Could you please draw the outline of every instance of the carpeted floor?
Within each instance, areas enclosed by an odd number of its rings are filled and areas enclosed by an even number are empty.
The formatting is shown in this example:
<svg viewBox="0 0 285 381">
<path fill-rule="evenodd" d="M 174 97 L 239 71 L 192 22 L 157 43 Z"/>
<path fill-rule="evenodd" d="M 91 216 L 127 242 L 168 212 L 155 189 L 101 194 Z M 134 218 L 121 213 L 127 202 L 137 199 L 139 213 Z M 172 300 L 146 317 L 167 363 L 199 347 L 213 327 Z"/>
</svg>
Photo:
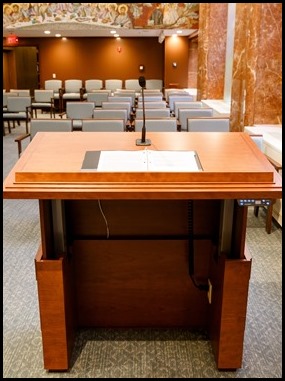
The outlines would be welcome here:
<svg viewBox="0 0 285 381">
<path fill-rule="evenodd" d="M 43 369 L 41 332 L 40 327 L 34 264 L 34 259 L 40 240 L 38 205 L 37 200 L 3 200 L 3 303 L 4 315 L 3 336 L 4 340 L 3 353 L 3 378 L 282 378 L 282 372 L 282 236 L 282 230 L 277 224 L 273 224 L 272 234 L 268 235 L 265 230 L 265 213 L 261 209 L 259 218 L 254 217 L 253 210 L 249 208 L 248 217 L 247 244 L 250 253 L 253 258 L 244 346 L 243 367 L 234 372 L 217 371 L 211 347 L 205 332 L 193 332 L 186 330 L 157 330 L 147 329 L 137 330 L 95 329 L 79 330 L 73 354 L 73 366 L 69 372 L 48 372 Z M 17 159 L 17 148 L 14 138 L 24 132 L 24 127 L 16 127 L 11 133 L 3 137 L 3 174 L 5 178 Z M 28 144 L 27 138 L 24 147 Z"/>
</svg>

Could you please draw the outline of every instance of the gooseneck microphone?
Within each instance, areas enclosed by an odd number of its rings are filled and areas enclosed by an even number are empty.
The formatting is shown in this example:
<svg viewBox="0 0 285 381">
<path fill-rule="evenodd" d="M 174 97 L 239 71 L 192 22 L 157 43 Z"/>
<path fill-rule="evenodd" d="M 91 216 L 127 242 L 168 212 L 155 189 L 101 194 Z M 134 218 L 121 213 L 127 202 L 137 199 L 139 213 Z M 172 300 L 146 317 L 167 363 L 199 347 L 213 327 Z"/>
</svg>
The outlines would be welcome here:
<svg viewBox="0 0 285 381">
<path fill-rule="evenodd" d="M 145 77 L 141 76 L 140 75 L 138 82 L 139 80 L 139 85 L 141 86 L 142 90 L 142 97 L 143 115 L 143 119 L 142 134 L 141 139 L 136 139 L 136 145 L 141 146 L 146 146 L 151 145 L 151 141 L 150 140 L 145 138 L 146 134 L 145 119 L 145 113 L 144 94 L 144 89 L 146 85 L 146 82 Z"/>
</svg>

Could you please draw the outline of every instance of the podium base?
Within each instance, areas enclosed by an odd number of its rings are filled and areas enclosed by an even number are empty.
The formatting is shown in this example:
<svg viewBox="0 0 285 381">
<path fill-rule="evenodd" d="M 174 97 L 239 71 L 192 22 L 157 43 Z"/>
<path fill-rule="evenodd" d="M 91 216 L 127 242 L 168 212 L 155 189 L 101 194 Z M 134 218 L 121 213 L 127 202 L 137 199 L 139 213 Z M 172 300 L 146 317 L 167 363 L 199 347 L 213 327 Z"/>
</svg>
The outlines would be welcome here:
<svg viewBox="0 0 285 381">
<path fill-rule="evenodd" d="M 136 145 L 139 146 L 147 146 L 151 145 L 151 140 L 149 139 L 145 139 L 145 142 L 142 142 L 142 139 L 136 139 Z"/>
</svg>

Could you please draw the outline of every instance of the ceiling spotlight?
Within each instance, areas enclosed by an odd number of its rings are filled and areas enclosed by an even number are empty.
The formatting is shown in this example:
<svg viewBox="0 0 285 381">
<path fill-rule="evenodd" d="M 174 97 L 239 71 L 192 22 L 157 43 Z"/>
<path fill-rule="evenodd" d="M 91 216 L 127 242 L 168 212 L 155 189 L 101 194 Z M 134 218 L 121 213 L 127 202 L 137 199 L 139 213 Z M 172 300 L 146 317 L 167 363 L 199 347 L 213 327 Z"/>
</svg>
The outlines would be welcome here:
<svg viewBox="0 0 285 381">
<path fill-rule="evenodd" d="M 55 33 L 55 37 L 61 37 L 61 34 L 57 33 L 56 35 Z"/>
<path fill-rule="evenodd" d="M 44 31 L 44 34 L 48 34 L 52 33 L 48 30 Z"/>
</svg>

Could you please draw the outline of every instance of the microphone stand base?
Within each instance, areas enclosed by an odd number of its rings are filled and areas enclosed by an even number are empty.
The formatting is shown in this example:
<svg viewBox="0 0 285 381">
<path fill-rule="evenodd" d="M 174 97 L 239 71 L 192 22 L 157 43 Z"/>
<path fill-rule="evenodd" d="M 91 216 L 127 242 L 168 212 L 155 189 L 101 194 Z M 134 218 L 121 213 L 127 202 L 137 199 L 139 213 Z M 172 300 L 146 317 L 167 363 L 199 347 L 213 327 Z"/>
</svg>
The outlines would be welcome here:
<svg viewBox="0 0 285 381">
<path fill-rule="evenodd" d="M 139 146 L 147 146 L 151 145 L 151 140 L 149 139 L 145 139 L 145 142 L 142 142 L 142 139 L 136 139 L 136 145 Z"/>
</svg>

